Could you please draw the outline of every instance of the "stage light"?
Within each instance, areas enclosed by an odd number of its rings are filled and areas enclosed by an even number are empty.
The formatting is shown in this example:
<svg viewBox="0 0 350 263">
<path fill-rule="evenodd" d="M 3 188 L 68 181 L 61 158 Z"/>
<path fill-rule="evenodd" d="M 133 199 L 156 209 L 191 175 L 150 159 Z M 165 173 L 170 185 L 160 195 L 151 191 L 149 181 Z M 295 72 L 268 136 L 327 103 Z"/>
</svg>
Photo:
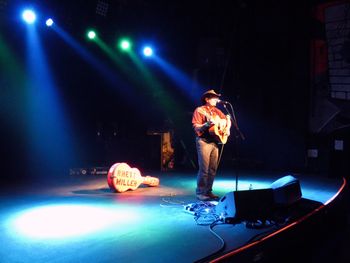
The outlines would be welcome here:
<svg viewBox="0 0 350 263">
<path fill-rule="evenodd" d="M 23 11 L 22 16 L 22 17 L 25 22 L 29 24 L 33 24 L 34 23 L 36 19 L 36 15 L 34 11 L 29 9 L 27 9 Z"/>
<path fill-rule="evenodd" d="M 50 18 L 46 20 L 46 24 L 48 27 L 52 26 L 54 22 L 52 22 L 54 21 Z"/>
<path fill-rule="evenodd" d="M 96 8 L 96 14 L 106 17 L 108 11 L 109 5 L 108 1 L 104 0 L 98 0 Z"/>
<path fill-rule="evenodd" d="M 87 34 L 87 37 L 92 40 L 92 39 L 96 38 L 96 32 L 92 30 L 89 30 Z"/>
<path fill-rule="evenodd" d="M 143 55 L 147 57 L 151 57 L 153 54 L 153 49 L 151 47 L 147 46 L 143 48 Z"/>
<path fill-rule="evenodd" d="M 126 39 L 122 39 L 119 43 L 119 48 L 120 46 L 121 50 L 125 51 L 129 51 L 131 49 L 132 43 L 131 44 L 130 40 Z"/>
</svg>

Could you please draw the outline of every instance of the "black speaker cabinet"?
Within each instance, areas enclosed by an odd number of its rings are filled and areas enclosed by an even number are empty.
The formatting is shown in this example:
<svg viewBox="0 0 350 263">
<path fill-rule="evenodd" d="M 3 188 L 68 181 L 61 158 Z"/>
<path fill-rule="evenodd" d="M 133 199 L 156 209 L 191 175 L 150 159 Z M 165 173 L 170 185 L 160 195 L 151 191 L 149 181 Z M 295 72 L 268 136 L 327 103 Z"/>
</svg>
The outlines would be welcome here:
<svg viewBox="0 0 350 263">
<path fill-rule="evenodd" d="M 225 219 L 225 221 L 233 220 L 234 221 L 245 221 L 264 220 L 269 219 L 272 217 L 274 209 L 274 198 L 272 189 L 257 189 L 255 190 L 250 190 L 238 191 L 230 192 L 220 199 L 216 207 L 216 214 L 221 218 Z"/>
<path fill-rule="evenodd" d="M 294 177 L 290 175 L 287 175 L 277 180 L 271 184 L 271 188 L 273 189 L 274 197 L 274 201 L 276 205 L 283 206 L 290 205 L 296 202 L 301 199 L 302 195 L 300 184 L 299 180 Z"/>
</svg>

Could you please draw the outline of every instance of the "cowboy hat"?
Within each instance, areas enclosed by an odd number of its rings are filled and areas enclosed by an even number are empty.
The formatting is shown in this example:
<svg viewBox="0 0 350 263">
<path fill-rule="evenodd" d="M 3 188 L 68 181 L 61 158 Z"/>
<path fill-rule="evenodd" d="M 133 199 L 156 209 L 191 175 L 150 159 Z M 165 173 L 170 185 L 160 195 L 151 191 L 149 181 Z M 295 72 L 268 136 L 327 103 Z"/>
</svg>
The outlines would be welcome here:
<svg viewBox="0 0 350 263">
<path fill-rule="evenodd" d="M 213 90 L 214 89 L 210 90 L 209 90 L 203 93 L 201 97 L 201 101 L 203 105 L 204 104 L 206 103 L 205 99 L 208 98 L 215 97 L 219 97 L 222 95 L 217 93 Z"/>
</svg>

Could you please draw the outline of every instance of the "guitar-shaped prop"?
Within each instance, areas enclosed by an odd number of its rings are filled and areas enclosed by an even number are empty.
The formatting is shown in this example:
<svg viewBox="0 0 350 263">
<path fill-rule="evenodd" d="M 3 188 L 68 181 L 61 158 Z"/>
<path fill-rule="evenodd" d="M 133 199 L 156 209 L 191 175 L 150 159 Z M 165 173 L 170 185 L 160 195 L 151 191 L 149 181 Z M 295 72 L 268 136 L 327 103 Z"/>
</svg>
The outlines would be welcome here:
<svg viewBox="0 0 350 263">
<path fill-rule="evenodd" d="M 109 170 L 107 177 L 107 181 L 110 188 L 112 190 L 119 193 L 124 192 L 128 190 L 134 190 L 138 188 L 141 184 L 145 184 L 149 186 L 159 186 L 159 179 L 155 177 L 147 176 L 142 176 L 138 168 L 132 168 L 126 163 L 115 163 Z"/>
<path fill-rule="evenodd" d="M 209 132 L 218 142 L 222 144 L 226 144 L 227 141 L 229 136 L 229 132 L 227 132 L 227 127 L 229 119 L 229 116 L 225 119 L 220 118 L 219 116 L 215 116 L 215 117 L 209 115 L 204 111 L 200 110 L 199 112 L 204 115 L 207 119 L 208 122 L 209 120 L 212 124 L 209 128 Z"/>
</svg>

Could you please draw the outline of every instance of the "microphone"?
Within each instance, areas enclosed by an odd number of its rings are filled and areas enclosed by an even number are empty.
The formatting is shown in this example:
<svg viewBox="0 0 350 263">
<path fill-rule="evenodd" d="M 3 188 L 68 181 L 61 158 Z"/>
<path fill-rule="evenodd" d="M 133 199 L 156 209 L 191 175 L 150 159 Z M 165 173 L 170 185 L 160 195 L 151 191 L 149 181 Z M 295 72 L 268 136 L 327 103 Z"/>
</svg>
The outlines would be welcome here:
<svg viewBox="0 0 350 263">
<path fill-rule="evenodd" d="M 230 104 L 228 101 L 218 100 L 217 103 L 226 104 Z"/>
</svg>

